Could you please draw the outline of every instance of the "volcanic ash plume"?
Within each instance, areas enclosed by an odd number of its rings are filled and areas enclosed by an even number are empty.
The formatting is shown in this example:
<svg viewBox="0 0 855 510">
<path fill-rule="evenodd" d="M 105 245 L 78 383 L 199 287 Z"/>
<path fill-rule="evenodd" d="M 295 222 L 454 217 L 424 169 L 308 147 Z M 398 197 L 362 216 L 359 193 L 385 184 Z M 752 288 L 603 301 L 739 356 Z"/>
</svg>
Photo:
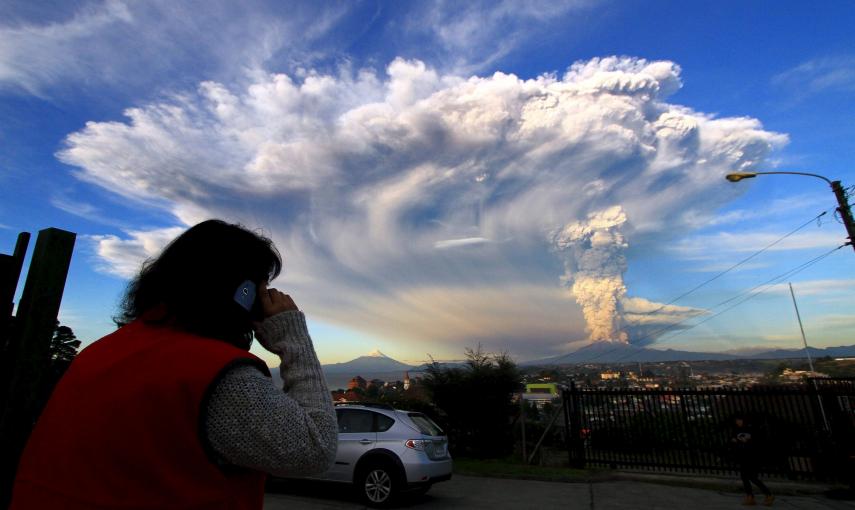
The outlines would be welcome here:
<svg viewBox="0 0 855 510">
<path fill-rule="evenodd" d="M 621 303 L 627 293 L 622 277 L 628 266 L 624 253 L 627 245 L 621 230 L 627 218 L 621 206 L 615 206 L 610 208 L 589 214 L 587 221 L 569 223 L 555 233 L 552 239 L 556 250 L 564 256 L 565 274 L 560 278 L 570 289 L 577 302 L 581 307 L 586 321 L 590 340 L 628 343 L 628 335 L 621 330 L 622 319 Z"/>
</svg>

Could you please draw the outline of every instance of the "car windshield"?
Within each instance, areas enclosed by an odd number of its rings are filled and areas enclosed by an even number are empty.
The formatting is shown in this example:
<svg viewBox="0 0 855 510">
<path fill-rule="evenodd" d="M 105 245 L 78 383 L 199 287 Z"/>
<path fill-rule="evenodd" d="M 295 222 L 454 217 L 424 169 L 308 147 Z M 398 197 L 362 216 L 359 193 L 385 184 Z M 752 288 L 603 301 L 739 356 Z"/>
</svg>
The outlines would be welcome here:
<svg viewBox="0 0 855 510">
<path fill-rule="evenodd" d="M 434 422 L 428 417 L 420 413 L 408 413 L 408 416 L 418 428 L 421 433 L 430 436 L 439 436 L 444 435 L 443 430 Z"/>
</svg>

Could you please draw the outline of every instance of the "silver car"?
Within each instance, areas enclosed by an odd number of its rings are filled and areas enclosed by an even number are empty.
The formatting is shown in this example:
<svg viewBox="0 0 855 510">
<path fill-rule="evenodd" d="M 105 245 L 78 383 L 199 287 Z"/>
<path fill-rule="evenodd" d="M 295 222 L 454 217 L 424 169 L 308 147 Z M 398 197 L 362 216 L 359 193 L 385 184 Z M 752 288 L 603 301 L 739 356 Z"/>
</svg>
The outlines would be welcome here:
<svg viewBox="0 0 855 510">
<path fill-rule="evenodd" d="M 385 506 L 401 492 L 426 493 L 435 482 L 450 480 L 452 473 L 452 460 L 449 454 L 447 437 L 440 427 L 423 413 L 406 411 L 379 404 L 336 404 L 339 433 L 336 460 L 329 470 L 312 478 L 353 484 L 367 504 L 374 506 Z"/>
</svg>

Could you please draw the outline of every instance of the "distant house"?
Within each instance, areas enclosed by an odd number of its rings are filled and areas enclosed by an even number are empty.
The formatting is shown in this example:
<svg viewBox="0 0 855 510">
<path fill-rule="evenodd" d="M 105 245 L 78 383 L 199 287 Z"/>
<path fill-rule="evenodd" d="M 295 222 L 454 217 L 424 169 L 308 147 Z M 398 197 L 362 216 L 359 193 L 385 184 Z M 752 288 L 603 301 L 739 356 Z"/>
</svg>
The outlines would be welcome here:
<svg viewBox="0 0 855 510">
<path fill-rule="evenodd" d="M 617 380 L 621 378 L 621 372 L 611 371 L 600 372 L 600 378 L 603 380 Z"/>
<path fill-rule="evenodd" d="M 531 384 L 526 384 L 526 390 L 522 397 L 525 402 L 532 402 L 541 410 L 545 404 L 554 402 L 555 400 L 560 399 L 560 394 L 558 386 L 556 383 L 533 383 Z"/>
<path fill-rule="evenodd" d="M 347 389 L 350 390 L 358 388 L 363 389 L 367 388 L 367 381 L 360 376 L 355 376 L 357 377 L 352 378 L 348 383 Z"/>
<path fill-rule="evenodd" d="M 357 402 L 363 400 L 363 396 L 351 390 L 346 391 L 332 391 L 331 394 L 332 400 L 335 402 Z"/>
<path fill-rule="evenodd" d="M 780 378 L 794 382 L 799 382 L 805 378 L 817 378 L 828 377 L 828 375 L 823 373 L 818 372 L 814 372 L 802 370 L 794 370 L 787 368 L 782 371 Z"/>
</svg>

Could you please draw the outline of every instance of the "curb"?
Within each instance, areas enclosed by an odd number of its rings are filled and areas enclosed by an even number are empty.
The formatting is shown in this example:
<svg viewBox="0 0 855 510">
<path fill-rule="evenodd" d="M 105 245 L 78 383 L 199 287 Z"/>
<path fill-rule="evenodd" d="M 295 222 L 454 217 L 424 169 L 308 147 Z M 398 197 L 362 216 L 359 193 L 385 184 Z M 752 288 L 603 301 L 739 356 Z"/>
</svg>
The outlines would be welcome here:
<svg viewBox="0 0 855 510">
<path fill-rule="evenodd" d="M 490 474 L 478 472 L 462 470 L 455 471 L 455 475 L 508 479 L 529 480 L 562 483 L 599 483 L 623 481 L 712 490 L 731 493 L 742 493 L 742 485 L 740 479 L 736 476 L 729 477 L 717 476 L 699 476 L 672 474 L 659 474 L 619 471 L 597 471 L 591 472 L 586 475 L 569 475 L 565 477 L 549 477 L 535 475 L 494 473 Z M 805 496 L 803 495 L 824 495 L 830 491 L 845 489 L 845 485 L 816 482 L 797 481 L 774 479 L 764 479 L 763 481 L 775 495 Z"/>
<path fill-rule="evenodd" d="M 610 477 L 612 481 L 629 481 L 714 490 L 738 493 L 742 493 L 742 484 L 738 477 L 705 476 L 701 477 L 696 476 L 652 474 L 627 472 L 613 472 Z M 763 481 L 774 494 L 785 495 L 822 495 L 830 490 L 845 487 L 842 485 L 814 482 L 797 481 L 773 479 L 764 479 Z"/>
</svg>

